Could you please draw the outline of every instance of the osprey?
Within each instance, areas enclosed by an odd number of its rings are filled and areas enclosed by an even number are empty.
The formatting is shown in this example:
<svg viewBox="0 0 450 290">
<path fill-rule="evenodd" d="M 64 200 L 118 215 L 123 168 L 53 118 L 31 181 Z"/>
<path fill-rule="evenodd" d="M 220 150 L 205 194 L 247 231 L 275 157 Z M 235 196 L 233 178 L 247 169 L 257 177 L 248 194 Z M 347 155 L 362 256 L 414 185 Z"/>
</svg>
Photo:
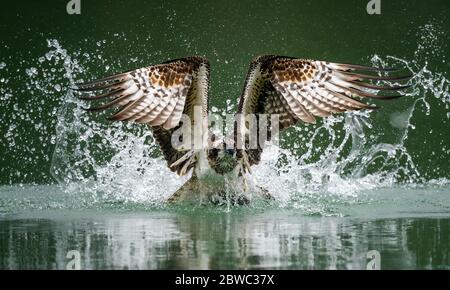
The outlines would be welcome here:
<svg viewBox="0 0 450 290">
<path fill-rule="evenodd" d="M 220 203 L 225 196 L 227 202 L 231 201 L 240 204 L 248 202 L 251 198 L 245 194 L 247 187 L 244 176 L 251 171 L 250 167 L 259 163 L 263 146 L 248 147 L 249 125 L 247 121 L 235 121 L 232 135 L 220 139 L 207 128 L 210 66 L 206 57 L 192 56 L 118 74 L 94 81 L 77 84 L 74 89 L 85 92 L 98 92 L 93 96 L 81 96 L 85 100 L 109 100 L 104 104 L 86 110 L 97 111 L 117 107 L 118 111 L 109 118 L 115 121 L 128 121 L 148 124 L 171 170 L 182 176 L 192 171 L 191 179 L 170 197 L 168 201 L 195 199 L 214 201 Z M 388 75 L 396 69 L 381 68 L 272 55 L 263 55 L 255 58 L 251 63 L 240 98 L 237 113 L 245 120 L 247 115 L 254 115 L 258 121 L 263 115 L 277 115 L 271 126 L 279 131 L 294 125 L 298 122 L 314 123 L 317 117 L 327 117 L 334 113 L 366 109 L 372 110 L 377 107 L 360 102 L 355 97 L 387 100 L 401 97 L 401 95 L 380 95 L 374 92 L 385 90 L 398 91 L 408 86 L 381 86 L 370 84 L 370 80 L 392 81 L 407 79 L 411 76 L 396 76 Z M 201 128 L 198 134 L 204 145 L 198 148 L 190 146 L 173 146 L 174 134 L 180 131 L 184 123 Z M 256 122 L 257 132 L 262 130 L 260 122 Z M 263 196 L 272 198 L 267 191 L 262 190 Z M 183 116 L 188 116 L 187 121 L 183 120 Z"/>
</svg>

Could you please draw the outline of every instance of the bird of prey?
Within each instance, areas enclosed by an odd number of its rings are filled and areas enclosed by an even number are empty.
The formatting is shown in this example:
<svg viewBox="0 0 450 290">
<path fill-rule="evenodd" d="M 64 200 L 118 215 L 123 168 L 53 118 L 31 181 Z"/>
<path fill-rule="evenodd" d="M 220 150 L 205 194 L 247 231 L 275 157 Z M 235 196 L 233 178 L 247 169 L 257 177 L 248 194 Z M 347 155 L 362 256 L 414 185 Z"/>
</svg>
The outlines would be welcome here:
<svg viewBox="0 0 450 290">
<path fill-rule="evenodd" d="M 251 173 L 250 167 L 259 163 L 263 147 L 260 143 L 255 147 L 248 146 L 249 127 L 248 122 L 235 121 L 232 135 L 220 138 L 210 132 L 207 127 L 210 65 L 206 58 L 199 56 L 192 56 L 133 70 L 89 82 L 76 84 L 75 90 L 86 92 L 95 92 L 94 96 L 81 95 L 81 99 L 92 101 L 107 100 L 104 104 L 86 110 L 98 111 L 114 108 L 119 108 L 109 119 L 115 121 L 128 121 L 148 124 L 171 170 L 180 175 L 191 173 L 191 178 L 167 200 L 171 202 L 181 200 L 220 201 L 225 196 L 230 201 L 240 204 L 249 202 L 250 197 L 245 194 L 246 188 L 245 175 Z M 271 55 L 263 55 L 254 58 L 250 65 L 238 106 L 238 115 L 243 116 L 253 115 L 258 119 L 264 115 L 276 115 L 278 124 L 271 124 L 280 131 L 299 122 L 314 123 L 317 117 L 326 117 L 336 113 L 359 110 L 371 110 L 377 107 L 362 102 L 357 99 L 366 98 L 387 100 L 402 97 L 397 91 L 404 89 L 408 86 L 381 86 L 372 84 L 371 80 L 380 81 L 406 80 L 412 76 L 392 76 L 393 69 Z M 173 146 L 174 135 L 185 124 L 201 127 L 200 137 L 206 146 Z M 395 95 L 381 95 L 377 92 L 386 90 L 394 91 Z M 270 198 L 270 193 L 262 191 L 263 196 Z M 187 116 L 187 121 L 183 121 L 183 116 Z M 256 127 L 260 126 L 260 122 L 256 122 Z"/>
</svg>

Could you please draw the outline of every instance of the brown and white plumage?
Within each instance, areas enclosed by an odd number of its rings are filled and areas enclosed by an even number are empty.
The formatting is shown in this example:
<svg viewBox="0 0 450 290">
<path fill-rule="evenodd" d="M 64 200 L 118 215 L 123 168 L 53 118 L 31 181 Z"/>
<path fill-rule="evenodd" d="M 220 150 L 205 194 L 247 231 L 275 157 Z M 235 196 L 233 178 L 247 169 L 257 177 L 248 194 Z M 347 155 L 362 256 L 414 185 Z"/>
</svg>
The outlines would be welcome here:
<svg viewBox="0 0 450 290">
<path fill-rule="evenodd" d="M 310 123 L 315 123 L 317 117 L 327 117 L 334 113 L 366 109 L 375 109 L 376 107 L 364 103 L 354 98 L 367 98 L 387 100 L 401 97 L 401 95 L 377 95 L 367 90 L 389 90 L 396 91 L 406 88 L 406 86 L 391 86 L 387 87 L 372 85 L 366 80 L 400 80 L 409 78 L 410 76 L 399 77 L 371 75 L 370 72 L 391 72 L 393 69 L 388 69 L 336 63 L 321 61 L 269 55 L 264 55 L 254 59 L 251 64 L 239 104 L 238 113 L 245 115 L 250 114 L 278 114 L 280 121 L 279 126 L 280 130 L 294 125 L 299 121 Z M 259 162 L 263 147 L 256 149 L 242 150 L 239 155 L 248 170 L 250 166 Z M 245 138 L 245 134 L 240 134 L 235 138 Z M 354 71 L 363 71 L 360 74 Z"/>
<path fill-rule="evenodd" d="M 169 165 L 176 164 L 170 168 L 183 176 L 195 163 L 198 156 L 189 150 L 178 151 L 171 146 L 172 133 L 179 128 L 183 114 L 190 116 L 192 122 L 202 122 L 207 113 L 207 102 L 209 79 L 209 61 L 203 57 L 193 56 L 139 69 L 133 70 L 94 81 L 76 85 L 78 91 L 107 91 L 94 96 L 80 98 L 91 101 L 110 99 L 104 104 L 87 110 L 92 111 L 98 111 L 118 107 L 118 111 L 110 117 L 110 120 L 119 121 L 129 121 L 148 124 L 153 130 L 154 135 Z M 195 116 L 194 111 L 194 106 L 199 106 L 203 109 L 201 116 Z M 182 162 L 174 163 L 182 158 Z"/>
<path fill-rule="evenodd" d="M 126 72 L 94 81 L 77 85 L 77 90 L 98 92 L 97 96 L 81 97 L 88 101 L 107 100 L 104 104 L 87 110 L 96 111 L 115 107 L 119 110 L 109 118 L 115 121 L 129 121 L 149 124 L 171 169 L 181 175 L 185 174 L 192 168 L 206 166 L 217 174 L 224 175 L 229 168 L 238 168 L 241 177 L 245 172 L 250 172 L 250 167 L 259 162 L 263 148 L 235 148 L 231 151 L 213 148 L 204 148 L 200 150 L 173 148 L 171 142 L 172 134 L 180 128 L 183 114 L 190 116 L 192 124 L 206 124 L 209 81 L 209 61 L 203 57 L 193 56 Z M 388 73 L 393 70 L 388 69 L 269 55 L 264 55 L 254 59 L 251 63 L 239 103 L 238 113 L 243 116 L 253 114 L 258 118 L 262 114 L 279 114 L 279 130 L 295 125 L 298 122 L 314 123 L 317 117 L 326 117 L 336 113 L 365 109 L 373 109 L 377 107 L 360 102 L 359 98 L 380 99 L 385 100 L 400 97 L 401 95 L 379 95 L 373 92 L 387 90 L 396 91 L 406 88 L 402 86 L 374 86 L 368 80 L 402 80 L 410 77 L 378 76 L 378 72 Z M 233 136 L 235 143 L 246 144 L 248 137 L 244 127 L 236 124 Z M 194 106 L 201 106 L 201 116 L 194 113 Z M 229 154 L 231 158 L 220 159 L 220 153 Z M 219 166 L 222 160 L 228 160 L 228 166 Z M 222 143 L 216 140 L 215 144 Z"/>
</svg>

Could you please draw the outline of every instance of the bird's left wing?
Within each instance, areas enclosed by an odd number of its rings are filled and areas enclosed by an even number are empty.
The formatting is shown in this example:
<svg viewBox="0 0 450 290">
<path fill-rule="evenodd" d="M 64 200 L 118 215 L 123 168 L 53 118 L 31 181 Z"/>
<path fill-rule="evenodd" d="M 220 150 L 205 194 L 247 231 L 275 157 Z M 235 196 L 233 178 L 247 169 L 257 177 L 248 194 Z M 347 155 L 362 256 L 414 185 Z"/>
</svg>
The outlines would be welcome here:
<svg viewBox="0 0 450 290">
<path fill-rule="evenodd" d="M 164 156 L 170 168 L 181 175 L 186 174 L 189 169 L 193 167 L 196 161 L 196 157 L 192 150 L 179 151 L 172 146 L 171 139 L 173 132 L 181 126 L 182 114 L 189 116 L 192 123 L 196 122 L 201 123 L 207 114 L 207 102 L 209 83 L 209 63 L 207 59 L 197 56 L 169 61 L 165 63 L 129 71 L 86 83 L 77 84 L 76 91 L 96 92 L 95 96 L 80 97 L 87 101 L 106 100 L 105 104 L 87 109 L 91 111 L 99 111 L 111 108 L 118 108 L 117 112 L 109 118 L 115 121 L 129 121 L 148 124 L 153 130 L 154 135 L 160 146 Z M 200 114 L 195 114 L 194 106 L 201 107 Z"/>
<path fill-rule="evenodd" d="M 384 90 L 396 91 L 406 88 L 406 86 L 379 86 L 373 85 L 367 80 L 400 80 L 409 78 L 410 76 L 397 77 L 393 76 L 382 76 L 370 74 L 376 72 L 390 72 L 394 70 L 388 69 L 346 64 L 341 64 L 329 62 L 268 55 L 264 55 L 254 59 L 251 64 L 239 103 L 238 114 L 244 115 L 255 114 L 257 118 L 261 114 L 277 114 L 279 118 L 279 130 L 295 125 L 299 121 L 314 123 L 317 117 L 327 117 L 334 113 L 365 109 L 373 109 L 377 107 L 360 102 L 356 98 L 368 98 L 388 100 L 400 97 L 402 95 L 379 95 L 374 92 Z M 258 142 L 258 148 L 240 150 L 238 156 L 244 164 L 244 168 L 249 170 L 250 166 L 259 162 L 262 149 Z M 249 130 L 242 125 L 240 129 L 235 129 L 235 138 L 243 144 L 247 144 L 245 139 Z"/>
</svg>

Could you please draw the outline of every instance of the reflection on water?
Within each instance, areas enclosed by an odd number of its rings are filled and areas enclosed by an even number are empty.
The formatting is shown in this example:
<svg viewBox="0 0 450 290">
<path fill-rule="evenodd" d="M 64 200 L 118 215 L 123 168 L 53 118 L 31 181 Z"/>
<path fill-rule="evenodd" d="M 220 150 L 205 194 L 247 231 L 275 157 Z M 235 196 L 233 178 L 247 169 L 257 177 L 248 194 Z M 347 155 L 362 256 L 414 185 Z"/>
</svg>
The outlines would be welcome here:
<svg viewBox="0 0 450 290">
<path fill-rule="evenodd" d="M 449 248 L 450 218 L 411 218 L 367 220 L 344 218 L 306 217 L 287 211 L 275 213 L 254 214 L 244 213 L 171 213 L 117 214 L 92 217 L 85 213 L 62 217 L 51 214 L 43 217 L 0 220 L 0 269 L 64 269 L 68 260 L 65 256 L 69 250 L 78 250 L 81 254 L 81 267 L 85 269 L 256 269 L 260 268 L 291 269 L 365 269 L 367 262 L 365 255 L 370 250 L 378 250 L 381 254 L 381 269 L 438 268 L 450 268 Z"/>
</svg>

